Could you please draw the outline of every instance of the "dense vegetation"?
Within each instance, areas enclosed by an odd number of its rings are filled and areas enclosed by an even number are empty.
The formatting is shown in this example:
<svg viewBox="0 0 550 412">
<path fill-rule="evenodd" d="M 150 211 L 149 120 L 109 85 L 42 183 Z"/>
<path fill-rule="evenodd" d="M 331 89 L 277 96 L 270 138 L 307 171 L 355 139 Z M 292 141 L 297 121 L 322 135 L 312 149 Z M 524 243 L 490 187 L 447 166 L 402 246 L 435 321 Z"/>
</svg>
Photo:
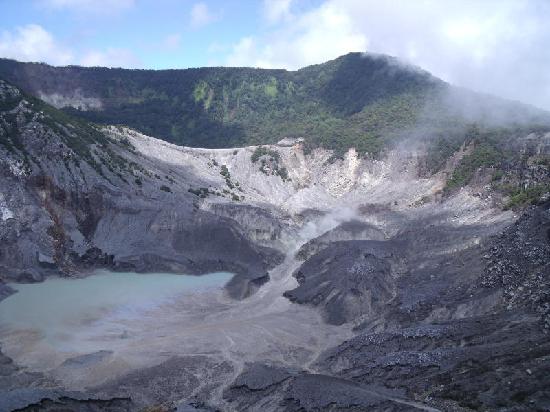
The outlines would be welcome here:
<svg viewBox="0 0 550 412">
<path fill-rule="evenodd" d="M 550 131 L 548 127 L 537 126 L 513 128 L 480 127 L 476 124 L 472 124 L 461 132 L 457 129 L 454 134 L 439 136 L 430 142 L 425 162 L 425 169 L 429 174 L 442 170 L 452 155 L 462 152 L 460 159 L 452 169 L 452 173 L 447 180 L 445 188 L 445 193 L 449 194 L 469 184 L 478 177 L 478 183 L 487 184 L 506 197 L 505 208 L 514 209 L 537 203 L 550 193 L 550 185 L 547 180 L 550 173 L 550 157 L 546 154 L 541 154 L 537 148 L 536 138 L 532 143 L 524 146 L 518 141 L 518 137 L 539 136 Z"/>
<path fill-rule="evenodd" d="M 550 193 L 550 182 L 545 184 L 539 184 L 529 187 L 525 188 L 521 187 L 517 187 L 513 190 L 510 193 L 509 199 L 505 206 L 505 209 L 512 209 L 521 208 L 533 204 L 537 204 L 541 200 L 543 196 Z"/>
<path fill-rule="evenodd" d="M 0 76 L 36 95 L 88 96 L 98 98 L 103 104 L 102 110 L 79 110 L 71 108 L 65 110 L 91 121 L 110 124 L 124 124 L 151 135 L 182 145 L 209 147 L 228 147 L 249 144 L 271 143 L 288 136 L 294 137 L 303 136 L 310 145 L 327 147 L 340 152 L 354 145 L 362 152 L 377 152 L 383 146 L 382 137 L 389 132 L 414 124 L 428 94 L 445 87 L 443 83 L 424 72 L 398 66 L 394 59 L 379 56 L 367 57 L 354 53 L 320 65 L 311 66 L 295 72 L 241 68 L 210 68 L 156 71 L 71 67 L 57 68 L 41 64 L 26 64 L 4 59 L 0 60 Z"/>
<path fill-rule="evenodd" d="M 482 168 L 491 168 L 496 166 L 505 162 L 510 155 L 508 152 L 508 147 L 504 144 L 510 136 L 499 134 L 496 130 L 492 130 L 485 132 L 481 132 L 475 124 L 467 131 L 463 144 L 464 146 L 471 145 L 471 152 L 465 155 L 460 161 L 447 183 L 447 189 L 451 189 L 463 186 L 470 182 L 476 172 Z"/>
<path fill-rule="evenodd" d="M 334 150 L 337 157 L 353 146 L 361 153 L 377 154 L 404 131 L 426 126 L 429 133 L 451 131 L 468 122 L 464 115 L 444 99 L 452 88 L 428 73 L 400 63 L 392 57 L 351 53 L 331 61 L 295 71 L 242 68 L 208 68 L 156 71 L 74 67 L 53 67 L 43 64 L 20 63 L 0 58 L 0 76 L 36 95 L 94 98 L 102 104 L 101 110 L 84 110 L 65 108 L 67 112 L 97 123 L 124 124 L 150 135 L 183 145 L 212 148 L 273 143 L 285 137 L 305 137 L 306 149 L 320 146 Z M 509 111 L 526 111 L 525 107 L 516 104 L 504 109 Z"/>
</svg>

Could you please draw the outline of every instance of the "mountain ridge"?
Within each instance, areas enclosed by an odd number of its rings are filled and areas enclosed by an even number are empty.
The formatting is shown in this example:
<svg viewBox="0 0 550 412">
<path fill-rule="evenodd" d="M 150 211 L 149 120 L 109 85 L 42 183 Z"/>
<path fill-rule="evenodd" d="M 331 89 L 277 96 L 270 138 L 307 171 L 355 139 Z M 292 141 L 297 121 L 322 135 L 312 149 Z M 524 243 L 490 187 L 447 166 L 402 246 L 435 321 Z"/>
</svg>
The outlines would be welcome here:
<svg viewBox="0 0 550 412">
<path fill-rule="evenodd" d="M 231 68 L 224 67 L 167 70 L 163 71 L 49 66 L 44 64 L 20 63 L 10 60 L 0 60 L 0 77 L 72 114 L 97 123 L 126 125 L 139 131 L 184 146 L 212 148 L 274 143 L 285 137 L 304 137 L 309 148 L 322 147 L 333 150 L 338 157 L 354 146 L 359 152 L 377 155 L 400 136 L 423 125 L 430 125 L 429 135 L 464 128 L 475 122 L 492 125 L 482 117 L 494 110 L 495 102 L 474 93 L 464 97 L 458 105 L 453 95 L 455 88 L 420 69 L 402 64 L 397 59 L 382 55 L 352 53 L 327 62 L 293 71 L 277 69 Z M 550 125 L 550 114 L 513 103 L 503 101 L 499 122 L 504 125 L 541 123 Z"/>
</svg>

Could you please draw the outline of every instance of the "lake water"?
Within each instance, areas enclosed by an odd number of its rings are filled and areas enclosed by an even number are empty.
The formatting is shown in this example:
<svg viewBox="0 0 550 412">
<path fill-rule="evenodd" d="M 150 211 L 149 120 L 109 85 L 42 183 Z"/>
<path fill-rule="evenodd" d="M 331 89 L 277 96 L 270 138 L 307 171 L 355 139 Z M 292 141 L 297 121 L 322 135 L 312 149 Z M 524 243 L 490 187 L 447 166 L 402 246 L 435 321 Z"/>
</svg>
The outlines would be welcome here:
<svg viewBox="0 0 550 412">
<path fill-rule="evenodd" d="M 169 304 L 173 301 L 184 299 L 186 294 L 214 289 L 221 289 L 233 275 L 221 272 L 197 276 L 179 275 L 163 273 L 140 274 L 134 273 L 114 273 L 106 271 L 99 271 L 90 276 L 78 279 L 50 278 L 41 283 L 29 284 L 9 284 L 18 292 L 0 302 L 0 329 L 3 335 L 7 333 L 22 332 L 33 333 L 36 338 L 60 350 L 72 351 L 82 344 L 84 338 L 99 328 L 103 329 L 108 325 L 124 334 L 123 323 L 138 318 L 162 305 Z"/>
<path fill-rule="evenodd" d="M 0 303 L 0 344 L 2 352 L 30 371 L 43 372 L 62 383 L 66 388 L 76 390 L 101 384 L 135 370 L 158 365 L 173 357 L 207 358 L 215 362 L 228 361 L 238 370 L 247 362 L 263 360 L 271 362 L 310 364 L 326 347 L 335 346 L 351 336 L 351 327 L 327 325 L 316 310 L 306 306 L 292 304 L 281 292 L 295 286 L 288 282 L 298 263 L 289 259 L 270 273 L 271 281 L 251 297 L 240 301 L 233 300 L 224 293 L 223 287 L 232 275 L 228 273 L 213 273 L 197 277 L 159 273 L 147 274 L 99 272 L 83 279 L 49 279 L 42 283 L 32 284 L 11 284 L 19 291 Z"/>
</svg>

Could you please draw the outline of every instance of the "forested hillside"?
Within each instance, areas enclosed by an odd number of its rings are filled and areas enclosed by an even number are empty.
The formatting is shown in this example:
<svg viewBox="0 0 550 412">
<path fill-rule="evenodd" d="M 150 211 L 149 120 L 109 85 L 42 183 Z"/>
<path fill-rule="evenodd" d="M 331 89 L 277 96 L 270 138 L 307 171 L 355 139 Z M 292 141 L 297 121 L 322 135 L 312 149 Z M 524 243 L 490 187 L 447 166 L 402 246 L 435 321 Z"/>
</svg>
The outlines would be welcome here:
<svg viewBox="0 0 550 412">
<path fill-rule="evenodd" d="M 376 154 L 397 136 L 414 129 L 425 135 L 451 132 L 460 134 L 473 122 L 489 125 L 495 106 L 499 106 L 499 118 L 506 120 L 508 127 L 518 122 L 530 125 L 549 124 L 546 114 L 523 105 L 506 102 L 457 90 L 426 72 L 414 67 L 404 65 L 396 59 L 386 56 L 351 53 L 334 60 L 295 71 L 221 67 L 163 71 L 49 66 L 44 64 L 22 63 L 0 58 L 0 77 L 68 112 L 98 123 L 127 125 L 148 134 L 181 145 L 213 148 L 272 143 L 284 137 L 304 137 L 309 148 L 320 146 L 334 150 L 337 156 L 353 146 L 361 153 Z"/>
</svg>

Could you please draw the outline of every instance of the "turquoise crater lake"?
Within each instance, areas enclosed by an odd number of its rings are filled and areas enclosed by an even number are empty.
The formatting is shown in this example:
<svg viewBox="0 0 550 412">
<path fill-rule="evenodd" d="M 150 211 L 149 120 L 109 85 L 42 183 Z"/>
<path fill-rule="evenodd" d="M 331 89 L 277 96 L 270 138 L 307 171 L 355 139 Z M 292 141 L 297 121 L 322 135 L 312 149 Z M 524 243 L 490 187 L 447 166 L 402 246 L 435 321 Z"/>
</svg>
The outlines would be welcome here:
<svg viewBox="0 0 550 412">
<path fill-rule="evenodd" d="M 32 284 L 10 284 L 17 292 L 0 302 L 0 329 L 3 334 L 18 331 L 32 331 L 40 339 L 61 349 L 65 346 L 67 350 L 71 350 L 71 341 L 79 340 L 79 336 L 107 321 L 110 325 L 119 323 L 123 324 L 126 320 L 135 319 L 150 311 L 179 299 L 185 299 L 186 294 L 222 288 L 232 277 L 231 273 L 220 272 L 196 276 L 161 273 L 138 274 L 134 273 L 118 273 L 101 270 L 87 277 L 74 279 L 66 278 L 48 278 L 44 282 Z"/>
</svg>

